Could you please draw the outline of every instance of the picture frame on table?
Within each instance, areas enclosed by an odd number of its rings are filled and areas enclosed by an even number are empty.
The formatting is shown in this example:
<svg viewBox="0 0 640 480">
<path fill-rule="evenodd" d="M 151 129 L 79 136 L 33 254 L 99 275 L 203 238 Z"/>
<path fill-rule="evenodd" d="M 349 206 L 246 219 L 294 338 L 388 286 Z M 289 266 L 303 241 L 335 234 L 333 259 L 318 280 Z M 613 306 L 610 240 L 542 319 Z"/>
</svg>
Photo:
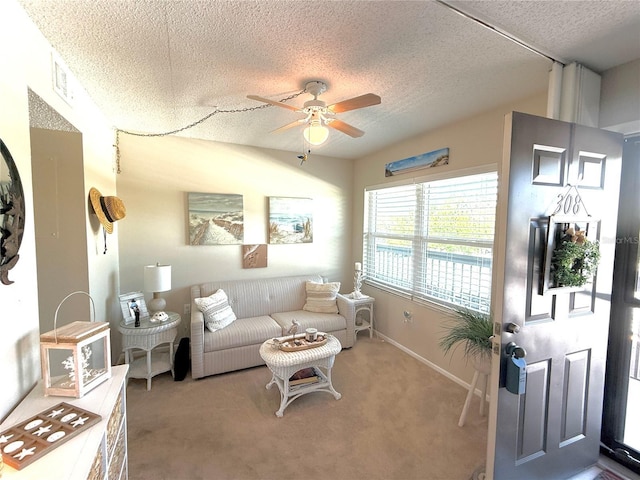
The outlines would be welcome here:
<svg viewBox="0 0 640 480">
<path fill-rule="evenodd" d="M 144 298 L 143 292 L 131 292 L 129 293 L 119 295 L 122 313 L 125 324 L 133 324 L 135 321 L 135 309 L 137 308 L 140 313 L 140 318 L 150 317 L 148 311 Z"/>
</svg>

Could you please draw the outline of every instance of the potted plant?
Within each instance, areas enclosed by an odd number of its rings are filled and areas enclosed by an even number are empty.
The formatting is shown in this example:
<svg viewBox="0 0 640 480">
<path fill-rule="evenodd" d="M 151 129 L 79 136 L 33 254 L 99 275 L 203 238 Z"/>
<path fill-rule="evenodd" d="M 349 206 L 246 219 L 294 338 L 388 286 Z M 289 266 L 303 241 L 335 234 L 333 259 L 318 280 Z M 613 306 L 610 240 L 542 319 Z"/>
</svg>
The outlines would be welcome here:
<svg viewBox="0 0 640 480">
<path fill-rule="evenodd" d="M 442 338 L 439 343 L 440 347 L 444 350 L 445 356 L 455 347 L 463 346 L 464 350 L 464 354 L 467 359 L 471 358 L 475 361 L 477 370 L 479 365 L 490 365 L 492 346 L 491 338 L 493 334 L 493 323 L 490 315 L 467 309 L 455 309 L 451 320 L 446 328 L 447 332 Z"/>
</svg>

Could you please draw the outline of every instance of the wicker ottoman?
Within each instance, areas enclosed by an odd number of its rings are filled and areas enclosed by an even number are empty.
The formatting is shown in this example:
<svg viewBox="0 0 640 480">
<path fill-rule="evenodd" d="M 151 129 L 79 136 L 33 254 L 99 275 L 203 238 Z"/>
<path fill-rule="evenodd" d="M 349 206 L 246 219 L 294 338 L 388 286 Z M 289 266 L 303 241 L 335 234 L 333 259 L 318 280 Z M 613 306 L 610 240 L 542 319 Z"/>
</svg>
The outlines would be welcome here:
<svg viewBox="0 0 640 480">
<path fill-rule="evenodd" d="M 336 355 L 343 349 L 338 339 L 333 336 L 329 336 L 327 343 L 321 346 L 293 352 L 282 351 L 269 339 L 260 346 L 260 355 L 272 373 L 272 380 L 265 386 L 268 390 L 275 384 L 279 389 L 281 396 L 280 408 L 276 411 L 276 416 L 282 417 L 286 407 L 296 399 L 305 394 L 315 392 L 327 392 L 332 394 L 336 399 L 340 399 L 342 395 L 333 388 L 331 377 L 331 371 Z M 298 384 L 290 385 L 290 379 L 297 371 L 310 368 L 314 370 L 313 376 Z"/>
</svg>

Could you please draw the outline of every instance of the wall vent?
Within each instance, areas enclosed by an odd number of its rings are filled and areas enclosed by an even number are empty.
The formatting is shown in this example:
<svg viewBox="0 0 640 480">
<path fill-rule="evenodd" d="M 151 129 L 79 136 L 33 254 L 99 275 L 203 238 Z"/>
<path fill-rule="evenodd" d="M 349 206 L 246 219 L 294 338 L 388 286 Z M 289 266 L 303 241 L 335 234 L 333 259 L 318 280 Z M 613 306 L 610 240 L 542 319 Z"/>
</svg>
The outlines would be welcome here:
<svg viewBox="0 0 640 480">
<path fill-rule="evenodd" d="M 73 105 L 74 95 L 74 85 L 73 76 L 58 54 L 52 51 L 52 76 L 53 90 L 66 102 L 70 105 Z"/>
</svg>

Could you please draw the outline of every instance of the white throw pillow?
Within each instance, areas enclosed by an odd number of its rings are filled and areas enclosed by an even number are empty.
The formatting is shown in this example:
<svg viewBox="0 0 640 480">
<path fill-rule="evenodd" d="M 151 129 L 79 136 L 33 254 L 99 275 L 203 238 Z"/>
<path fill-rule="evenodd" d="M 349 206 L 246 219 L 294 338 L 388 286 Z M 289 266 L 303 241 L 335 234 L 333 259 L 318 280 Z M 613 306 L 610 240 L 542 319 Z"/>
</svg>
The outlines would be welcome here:
<svg viewBox="0 0 640 480">
<path fill-rule="evenodd" d="M 306 283 L 306 302 L 302 310 L 319 313 L 338 313 L 338 310 L 336 300 L 340 287 L 340 282 L 320 283 L 308 281 Z"/>
<path fill-rule="evenodd" d="M 206 326 L 212 333 L 227 326 L 237 319 L 235 314 L 228 303 L 228 298 L 225 292 L 221 288 L 208 297 L 193 299 L 199 310 L 203 313 Z"/>
</svg>

